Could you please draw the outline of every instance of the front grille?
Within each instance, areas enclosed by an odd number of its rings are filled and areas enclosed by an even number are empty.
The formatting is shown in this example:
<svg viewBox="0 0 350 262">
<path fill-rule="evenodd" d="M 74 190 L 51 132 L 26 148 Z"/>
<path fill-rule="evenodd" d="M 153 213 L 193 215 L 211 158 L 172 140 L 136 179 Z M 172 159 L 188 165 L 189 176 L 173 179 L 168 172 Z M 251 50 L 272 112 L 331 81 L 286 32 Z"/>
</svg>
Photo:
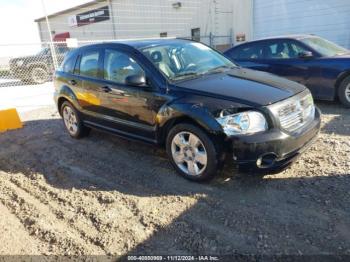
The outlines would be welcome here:
<svg viewBox="0 0 350 262">
<path fill-rule="evenodd" d="M 270 110 L 279 122 L 282 129 L 283 129 L 289 132 L 294 132 L 304 127 L 314 119 L 315 113 L 315 109 L 311 93 L 307 89 L 301 93 L 288 99 L 269 106 Z"/>
</svg>

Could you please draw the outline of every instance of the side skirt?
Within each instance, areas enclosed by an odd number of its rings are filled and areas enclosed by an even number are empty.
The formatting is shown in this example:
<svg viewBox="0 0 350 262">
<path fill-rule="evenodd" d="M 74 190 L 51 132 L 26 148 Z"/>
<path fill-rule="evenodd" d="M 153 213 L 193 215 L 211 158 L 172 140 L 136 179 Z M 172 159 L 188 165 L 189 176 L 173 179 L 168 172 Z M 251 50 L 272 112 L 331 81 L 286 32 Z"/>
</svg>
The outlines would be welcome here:
<svg viewBox="0 0 350 262">
<path fill-rule="evenodd" d="M 107 132 L 111 134 L 115 135 L 119 137 L 125 138 L 137 141 L 140 141 L 153 144 L 158 144 L 158 141 L 133 134 L 113 128 L 109 127 L 86 120 L 84 120 L 84 125 L 91 128 Z"/>
</svg>

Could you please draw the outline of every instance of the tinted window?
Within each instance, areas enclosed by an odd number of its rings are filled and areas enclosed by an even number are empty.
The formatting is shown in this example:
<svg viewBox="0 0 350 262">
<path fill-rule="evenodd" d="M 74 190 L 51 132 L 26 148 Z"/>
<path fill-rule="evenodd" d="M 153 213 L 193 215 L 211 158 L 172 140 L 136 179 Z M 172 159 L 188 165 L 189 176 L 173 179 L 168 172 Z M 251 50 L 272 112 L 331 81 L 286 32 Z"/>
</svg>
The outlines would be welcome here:
<svg viewBox="0 0 350 262">
<path fill-rule="evenodd" d="M 125 84 L 125 81 L 128 76 L 135 75 L 144 75 L 144 72 L 141 67 L 137 64 L 135 60 L 128 55 L 119 51 L 107 49 L 105 50 L 104 65 L 104 79 L 112 81 L 121 84 Z"/>
<path fill-rule="evenodd" d="M 73 73 L 76 60 L 76 56 L 74 55 L 68 55 L 65 59 L 63 63 L 62 70 L 63 71 L 67 73 L 73 74 L 71 73 Z"/>
<path fill-rule="evenodd" d="M 290 52 L 289 51 L 290 58 L 298 58 L 300 54 L 300 53 L 304 52 L 309 51 L 298 43 L 296 42 L 292 42 L 289 44 Z"/>
<path fill-rule="evenodd" d="M 230 57 L 234 59 L 259 59 L 263 58 L 262 55 L 262 47 L 260 43 L 255 43 L 257 44 L 248 45 L 244 45 L 237 47 L 230 53 L 229 54 Z"/>
<path fill-rule="evenodd" d="M 99 52 L 97 51 L 90 51 L 92 52 L 87 52 L 82 54 L 81 58 L 80 67 L 80 75 L 85 76 L 96 78 L 98 77 L 98 70 Z"/>
<path fill-rule="evenodd" d="M 59 54 L 65 54 L 70 51 L 69 50 L 67 47 L 56 47 L 56 52 Z"/>
<path fill-rule="evenodd" d="M 266 46 L 263 51 L 264 55 L 267 59 L 289 59 L 298 58 L 300 53 L 307 50 L 301 46 L 301 45 L 296 42 L 292 40 L 281 40 L 279 41 L 269 42 Z"/>
</svg>

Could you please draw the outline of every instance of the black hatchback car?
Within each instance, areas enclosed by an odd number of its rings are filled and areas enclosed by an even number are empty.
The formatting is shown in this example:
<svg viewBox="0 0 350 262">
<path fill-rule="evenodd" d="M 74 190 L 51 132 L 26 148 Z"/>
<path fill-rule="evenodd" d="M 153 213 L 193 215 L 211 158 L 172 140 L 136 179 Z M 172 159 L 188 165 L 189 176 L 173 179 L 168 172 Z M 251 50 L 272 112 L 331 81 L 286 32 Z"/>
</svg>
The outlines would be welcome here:
<svg viewBox="0 0 350 262">
<path fill-rule="evenodd" d="M 313 142 L 320 129 L 320 111 L 315 107 L 309 90 L 302 85 L 267 73 L 240 68 L 219 53 L 201 43 L 178 39 L 161 39 L 105 43 L 81 47 L 69 53 L 54 78 L 55 90 L 55 100 L 69 134 L 75 138 L 80 138 L 88 134 L 90 128 L 100 129 L 121 136 L 165 146 L 172 164 L 180 174 L 191 180 L 200 181 L 212 178 L 223 165 L 225 158 L 235 163 L 264 170 L 278 169 L 286 166 Z"/>
</svg>

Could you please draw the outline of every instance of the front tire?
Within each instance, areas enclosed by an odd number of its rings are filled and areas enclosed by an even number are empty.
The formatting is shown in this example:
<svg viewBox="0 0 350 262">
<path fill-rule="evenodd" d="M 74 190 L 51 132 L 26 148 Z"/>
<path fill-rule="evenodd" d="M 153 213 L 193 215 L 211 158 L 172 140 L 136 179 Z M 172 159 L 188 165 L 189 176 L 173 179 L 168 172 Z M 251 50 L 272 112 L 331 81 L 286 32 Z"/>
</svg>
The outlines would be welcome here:
<svg viewBox="0 0 350 262">
<path fill-rule="evenodd" d="M 61 114 L 63 118 L 64 124 L 69 134 L 72 138 L 79 139 L 88 135 L 90 131 L 90 129 L 84 126 L 82 121 L 81 120 L 78 112 L 74 107 L 72 104 L 67 101 L 62 104 L 61 109 Z"/>
<path fill-rule="evenodd" d="M 42 84 L 48 81 L 49 79 L 49 74 L 46 69 L 45 69 L 41 67 L 33 67 L 30 72 L 30 82 L 34 83 L 35 84 Z"/>
<path fill-rule="evenodd" d="M 344 106 L 350 108 L 350 76 L 344 79 L 339 87 L 338 91 L 338 95 L 339 99 Z"/>
<path fill-rule="evenodd" d="M 211 179 L 216 175 L 219 164 L 219 153 L 212 140 L 205 132 L 195 125 L 185 123 L 183 124 L 179 124 L 172 128 L 168 134 L 166 144 L 166 150 L 172 164 L 178 173 L 187 179 L 194 181 L 203 181 Z"/>
</svg>

